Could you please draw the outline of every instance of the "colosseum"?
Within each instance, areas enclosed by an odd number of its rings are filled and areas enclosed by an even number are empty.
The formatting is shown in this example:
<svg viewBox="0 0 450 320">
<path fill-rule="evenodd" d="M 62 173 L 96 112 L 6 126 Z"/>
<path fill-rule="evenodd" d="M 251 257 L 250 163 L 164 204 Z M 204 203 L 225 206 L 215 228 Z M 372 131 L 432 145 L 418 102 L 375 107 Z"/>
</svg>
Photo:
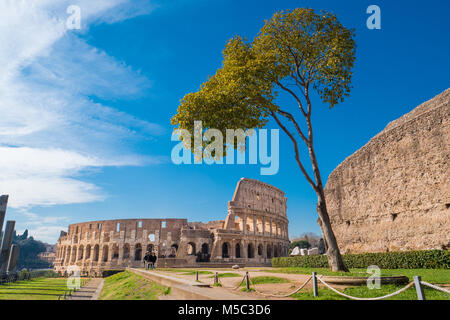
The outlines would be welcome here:
<svg viewBox="0 0 450 320">
<path fill-rule="evenodd" d="M 341 250 L 348 253 L 418 250 L 433 249 L 450 249 L 450 179 L 449 175 L 450 107 L 450 88 L 441 94 L 417 107 L 402 117 L 388 124 L 386 128 L 359 150 L 350 156 L 331 173 L 326 184 L 326 199 L 332 225 Z"/>
<path fill-rule="evenodd" d="M 158 256 L 157 267 L 219 267 L 236 265 L 243 266 L 259 266 L 270 265 L 271 257 L 287 256 L 289 247 L 288 226 L 286 198 L 283 191 L 275 187 L 256 180 L 242 178 L 237 184 L 232 200 L 228 204 L 228 213 L 225 220 L 211 221 L 206 223 L 198 222 L 190 222 L 186 219 L 130 219 L 93 221 L 69 225 L 68 232 L 62 231 L 57 245 L 57 253 L 53 269 L 60 274 L 65 274 L 77 266 L 82 275 L 99 276 L 105 270 L 123 269 L 129 267 L 143 267 L 142 259 L 146 251 L 154 252 Z"/>
</svg>

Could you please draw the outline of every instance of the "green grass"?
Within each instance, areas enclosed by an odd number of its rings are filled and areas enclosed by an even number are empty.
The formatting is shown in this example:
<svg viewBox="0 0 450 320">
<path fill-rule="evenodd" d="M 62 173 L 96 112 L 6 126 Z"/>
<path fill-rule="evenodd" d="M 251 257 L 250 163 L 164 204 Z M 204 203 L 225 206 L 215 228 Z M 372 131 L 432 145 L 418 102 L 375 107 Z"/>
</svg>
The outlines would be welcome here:
<svg viewBox="0 0 450 320">
<path fill-rule="evenodd" d="M 218 276 L 220 278 L 237 277 L 241 277 L 241 275 L 236 273 L 226 272 L 224 273 L 219 273 Z M 214 275 L 212 276 L 208 277 L 210 278 L 214 278 L 216 276 Z"/>
<path fill-rule="evenodd" d="M 283 283 L 288 283 L 291 282 L 287 279 L 278 277 L 270 276 L 262 276 L 252 277 L 250 276 L 251 285 L 252 284 L 256 285 L 259 284 L 264 284 Z M 241 286 L 245 286 L 246 285 L 244 281 L 241 285 Z"/>
<path fill-rule="evenodd" d="M 118 273 L 112 276 L 105 278 L 103 288 L 99 298 L 101 300 L 157 300 L 160 295 L 165 295 L 170 294 L 170 287 L 167 287 L 160 285 L 148 280 L 141 276 L 125 270 L 124 272 Z"/>
<path fill-rule="evenodd" d="M 360 286 L 350 287 L 343 290 L 338 288 L 338 290 L 352 296 L 363 298 L 370 298 L 383 296 L 394 292 L 405 286 L 399 285 L 391 285 L 382 285 L 380 289 L 375 289 L 371 290 L 366 286 Z M 341 296 L 326 288 L 318 288 L 318 297 L 313 297 L 313 293 L 312 290 L 304 292 L 302 291 L 293 295 L 292 297 L 299 300 L 352 300 L 345 297 Z M 395 296 L 382 300 L 417 300 L 417 294 L 414 286 Z M 424 291 L 427 300 L 450 300 L 450 295 L 430 288 L 425 288 Z"/>
<path fill-rule="evenodd" d="M 450 283 L 450 269 L 381 269 L 381 276 L 390 276 L 403 275 L 408 277 L 412 281 L 414 276 L 418 275 L 422 276 L 422 280 L 430 283 L 443 284 Z M 370 274 L 366 273 L 366 269 L 350 269 L 350 273 L 340 272 L 333 272 L 326 268 L 310 268 L 289 267 L 285 268 L 276 268 L 265 270 L 264 271 L 275 273 L 300 274 L 312 274 L 313 271 L 320 275 L 333 276 L 333 275 L 340 276 L 370 276 Z"/>
<path fill-rule="evenodd" d="M 195 275 L 197 271 L 187 271 L 185 272 L 181 273 L 184 275 Z M 198 271 L 198 273 L 199 275 L 204 274 L 213 274 L 213 272 L 207 271 Z"/>
<path fill-rule="evenodd" d="M 66 290 L 69 291 L 67 288 L 67 278 L 36 278 L 31 280 L 18 281 L 13 283 L 0 285 L 0 300 L 57 300 L 59 295 L 63 295 Z"/>
</svg>

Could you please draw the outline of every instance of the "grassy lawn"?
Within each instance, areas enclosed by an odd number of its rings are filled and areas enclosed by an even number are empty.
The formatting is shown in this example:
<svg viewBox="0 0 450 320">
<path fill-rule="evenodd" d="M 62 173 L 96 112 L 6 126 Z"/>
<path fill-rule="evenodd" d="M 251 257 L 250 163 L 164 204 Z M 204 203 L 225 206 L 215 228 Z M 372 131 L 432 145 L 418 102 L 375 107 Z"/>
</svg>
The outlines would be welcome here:
<svg viewBox="0 0 450 320">
<path fill-rule="evenodd" d="M 422 278 L 422 280 L 430 283 L 441 284 L 446 284 L 450 283 L 450 269 L 381 269 L 381 276 L 388 276 L 403 275 L 408 277 L 412 282 L 413 276 L 420 275 Z M 275 273 L 302 274 L 312 274 L 313 270 L 318 273 L 316 274 L 330 276 L 334 275 L 353 276 L 369 276 L 371 275 L 366 273 L 366 269 L 350 269 L 350 273 L 340 272 L 333 272 L 326 268 L 301 268 L 294 267 L 290 268 L 276 268 L 264 270 L 265 271 Z"/>
<path fill-rule="evenodd" d="M 219 273 L 218 276 L 220 278 L 237 277 L 241 277 L 241 275 L 236 273 L 226 272 L 224 273 Z M 214 275 L 212 276 L 210 276 L 210 278 L 214 278 L 216 276 Z"/>
<path fill-rule="evenodd" d="M 450 283 L 450 270 L 446 269 L 381 269 L 381 276 L 388 276 L 403 275 L 408 277 L 412 282 L 415 275 L 420 275 L 423 281 L 436 284 L 446 284 Z M 264 271 L 275 273 L 300 274 L 310 274 L 314 271 L 321 275 L 334 276 L 332 275 L 355 276 L 371 276 L 366 273 L 366 269 L 351 269 L 350 273 L 338 272 L 333 272 L 326 268 L 301 268 L 294 267 L 290 268 L 275 268 Z M 380 289 L 375 289 L 371 290 L 366 286 L 353 286 L 340 291 L 352 296 L 364 298 L 369 298 L 383 296 L 396 291 L 404 287 L 404 285 L 397 285 L 392 284 L 388 285 L 382 285 Z M 341 296 L 326 288 L 319 287 L 319 297 L 314 298 L 312 291 L 302 291 L 292 296 L 300 300 L 309 300 L 313 299 L 326 300 L 347 300 L 347 298 Z M 425 295 L 428 300 L 450 300 L 450 295 L 430 288 L 425 288 Z M 398 295 L 387 299 L 388 300 L 417 300 L 415 286 Z"/>
<path fill-rule="evenodd" d="M 157 300 L 159 296 L 163 295 L 170 294 L 170 288 L 160 285 L 148 280 L 141 276 L 135 274 L 128 271 L 124 271 L 111 276 L 104 279 L 104 285 L 99 298 L 101 300 Z"/>
<path fill-rule="evenodd" d="M 291 282 L 287 279 L 278 277 L 270 276 L 262 276 L 252 277 L 250 276 L 251 285 L 252 284 L 256 285 L 259 284 L 264 284 L 283 283 L 288 283 Z M 244 281 L 241 285 L 241 286 L 245 286 L 246 285 Z"/>
<path fill-rule="evenodd" d="M 34 279 L 15 282 L 15 283 L 0 285 L 0 300 L 57 300 L 59 295 L 63 295 L 67 288 L 67 278 L 36 278 Z"/>
<path fill-rule="evenodd" d="M 182 272 L 182 275 L 195 275 L 197 271 L 193 270 L 194 271 L 190 271 Z M 198 273 L 199 275 L 206 274 L 213 274 L 213 272 L 207 271 L 203 271 L 199 270 Z"/>
<path fill-rule="evenodd" d="M 340 291 L 352 296 L 363 298 L 369 298 L 383 296 L 394 292 L 405 286 L 399 285 L 382 285 L 380 289 L 375 289 L 371 290 L 366 287 L 368 286 L 360 286 L 350 287 Z M 314 298 L 312 290 L 306 291 L 302 291 L 292 296 L 294 298 L 300 300 L 352 300 L 345 297 L 341 296 L 326 288 L 319 288 L 318 291 L 319 296 Z M 430 288 L 426 288 L 424 289 L 426 300 L 450 300 L 450 295 Z M 415 288 L 414 286 L 400 294 L 383 300 L 417 300 L 417 297 Z"/>
</svg>

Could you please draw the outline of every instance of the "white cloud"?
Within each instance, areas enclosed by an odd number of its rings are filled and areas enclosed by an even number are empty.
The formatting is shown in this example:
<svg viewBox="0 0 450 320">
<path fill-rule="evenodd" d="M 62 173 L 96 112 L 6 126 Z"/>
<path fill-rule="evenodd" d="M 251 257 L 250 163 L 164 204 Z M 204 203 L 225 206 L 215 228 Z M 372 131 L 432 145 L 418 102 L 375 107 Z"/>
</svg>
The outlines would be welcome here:
<svg viewBox="0 0 450 320">
<path fill-rule="evenodd" d="M 134 154 L 127 144 L 138 139 L 149 139 L 164 132 L 159 125 L 142 120 L 104 104 L 93 101 L 92 96 L 101 100 L 134 98 L 143 95 L 151 86 L 151 82 L 131 67 L 114 59 L 105 52 L 86 43 L 72 30 L 66 30 L 65 22 L 68 16 L 65 9 L 70 5 L 79 5 L 81 10 L 83 32 L 87 32 L 90 24 L 113 23 L 142 14 L 147 14 L 154 9 L 150 1 L 114 0 L 81 0 L 77 1 L 29 0 L 1 0 L 0 6 L 0 100 L 0 194 L 10 194 L 9 206 L 16 208 L 97 201 L 104 199 L 107 194 L 95 185 L 81 180 L 81 175 L 87 170 L 109 166 L 156 164 L 165 160 L 161 158 Z"/>
</svg>

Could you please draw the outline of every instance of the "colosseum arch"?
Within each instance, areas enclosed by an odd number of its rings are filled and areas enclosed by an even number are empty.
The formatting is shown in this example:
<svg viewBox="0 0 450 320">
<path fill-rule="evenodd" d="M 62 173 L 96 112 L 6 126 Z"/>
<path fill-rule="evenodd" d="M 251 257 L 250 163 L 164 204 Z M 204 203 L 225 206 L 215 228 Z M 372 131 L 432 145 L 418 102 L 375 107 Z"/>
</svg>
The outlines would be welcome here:
<svg viewBox="0 0 450 320">
<path fill-rule="evenodd" d="M 201 247 L 201 253 L 204 254 L 208 254 L 209 252 L 209 245 L 207 243 L 203 243 Z"/>
<path fill-rule="evenodd" d="M 258 257 L 259 256 L 263 256 L 263 245 L 261 244 L 259 244 L 257 250 Z"/>
<path fill-rule="evenodd" d="M 195 255 L 196 253 L 196 244 L 194 242 L 190 242 L 188 243 L 187 254 L 190 255 Z"/>
<path fill-rule="evenodd" d="M 176 256 L 178 249 L 178 244 L 174 243 L 176 244 L 172 244 L 171 247 L 170 252 L 168 257 L 171 257 L 172 258 Z"/>
<path fill-rule="evenodd" d="M 272 248 L 271 244 L 267 244 L 267 248 L 266 252 L 267 250 L 266 254 L 267 258 L 270 258 L 268 259 L 272 258 Z"/>
<path fill-rule="evenodd" d="M 98 261 L 99 259 L 99 246 L 97 243 L 94 247 L 94 250 L 93 261 Z"/>
<path fill-rule="evenodd" d="M 229 256 L 230 246 L 228 242 L 224 242 L 222 245 L 222 258 L 229 258 Z"/>
<path fill-rule="evenodd" d="M 150 252 L 150 253 L 154 251 L 154 245 L 152 244 L 148 244 L 146 250 L 146 252 Z"/>
<path fill-rule="evenodd" d="M 235 248 L 235 257 L 237 258 L 241 258 L 241 247 L 240 243 L 236 243 Z"/>
<path fill-rule="evenodd" d="M 142 247 L 140 243 L 137 243 L 135 246 L 134 260 L 137 261 L 141 261 L 142 259 Z"/>
<path fill-rule="evenodd" d="M 130 244 L 126 243 L 125 243 L 123 247 L 123 259 L 129 259 L 130 257 Z"/>
<path fill-rule="evenodd" d="M 113 251 L 111 259 L 118 259 L 119 257 L 119 245 L 116 243 L 114 243 L 113 246 Z"/>
<path fill-rule="evenodd" d="M 73 264 L 76 260 L 77 250 L 77 246 L 73 246 L 72 248 L 71 257 L 71 261 Z"/>
<path fill-rule="evenodd" d="M 247 247 L 247 256 L 249 259 L 254 258 L 254 245 L 251 243 L 249 243 Z"/>
<path fill-rule="evenodd" d="M 276 245 L 273 245 L 273 255 L 274 257 L 278 257 L 279 255 L 279 249 L 278 245 L 274 244 Z"/>
<path fill-rule="evenodd" d="M 76 260 L 82 260 L 84 255 L 84 246 L 82 245 L 80 245 L 78 249 L 78 259 Z"/>
<path fill-rule="evenodd" d="M 108 261 L 108 257 L 109 249 L 108 245 L 104 245 L 103 248 L 103 256 L 102 260 L 103 262 L 107 262 Z"/>
<path fill-rule="evenodd" d="M 91 246 L 89 243 L 87 246 L 86 244 L 85 260 L 90 259 L 91 253 Z"/>
</svg>

